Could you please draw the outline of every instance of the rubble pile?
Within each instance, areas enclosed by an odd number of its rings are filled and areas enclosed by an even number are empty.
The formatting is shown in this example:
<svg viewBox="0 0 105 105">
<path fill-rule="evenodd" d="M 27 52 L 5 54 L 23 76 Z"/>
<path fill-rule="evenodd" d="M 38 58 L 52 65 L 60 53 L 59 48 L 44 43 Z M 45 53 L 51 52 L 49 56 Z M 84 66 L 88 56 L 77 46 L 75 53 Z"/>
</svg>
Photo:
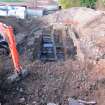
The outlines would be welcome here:
<svg viewBox="0 0 105 105">
<path fill-rule="evenodd" d="M 96 59 L 104 59 L 105 50 L 104 46 L 105 47 L 104 43 L 105 31 L 104 29 L 105 25 L 105 21 L 104 23 L 105 17 L 105 12 L 103 11 L 96 11 L 88 8 L 84 8 L 84 7 L 82 8 L 74 8 L 70 9 L 55 13 L 55 14 L 48 16 L 46 20 L 49 20 L 47 21 L 51 24 L 59 23 L 58 24 L 62 23 L 63 26 L 64 24 L 64 20 L 69 19 L 77 22 L 78 23 L 77 25 L 73 24 L 68 24 L 71 25 L 71 30 L 73 30 L 74 34 L 74 38 L 72 35 L 75 45 L 76 43 L 77 49 L 79 49 L 80 49 L 81 52 L 78 50 L 77 51 L 79 56 L 79 53 L 84 53 L 83 54 L 83 57 L 85 54 L 87 58 L 98 60 Z M 77 34 L 79 38 L 76 38 L 76 36 Z"/>
</svg>

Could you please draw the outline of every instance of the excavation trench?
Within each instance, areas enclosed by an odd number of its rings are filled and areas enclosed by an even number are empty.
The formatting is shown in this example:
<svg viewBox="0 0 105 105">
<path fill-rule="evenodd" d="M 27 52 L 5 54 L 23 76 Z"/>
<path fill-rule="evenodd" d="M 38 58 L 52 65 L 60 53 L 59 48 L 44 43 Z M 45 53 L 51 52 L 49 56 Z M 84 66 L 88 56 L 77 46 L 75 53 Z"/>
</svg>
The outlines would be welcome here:
<svg viewBox="0 0 105 105">
<path fill-rule="evenodd" d="M 45 83 L 44 83 L 46 79 L 49 79 L 50 74 L 45 74 L 45 72 L 51 72 L 53 71 L 48 71 L 49 69 L 53 69 L 54 65 L 55 65 L 56 68 L 58 66 L 60 61 L 64 61 L 62 63 L 70 59 L 72 60 L 76 59 L 76 45 L 75 47 L 73 41 L 71 38 L 69 34 L 65 29 L 66 28 L 60 29 L 55 29 L 51 26 L 46 27 L 48 28 L 44 28 L 35 32 L 31 33 L 31 36 L 25 36 L 21 43 L 17 44 L 21 59 L 22 64 L 27 63 L 24 65 L 28 65 L 30 70 L 31 70 L 31 75 L 25 80 L 28 81 L 28 78 L 31 84 L 34 79 L 34 84 L 37 84 L 36 90 L 38 89 L 38 93 L 36 93 L 36 94 L 39 99 L 35 101 L 39 102 L 40 105 L 43 104 L 47 103 L 47 100 L 54 100 L 53 97 L 51 95 L 50 97 L 50 90 L 45 90 L 49 92 L 47 95 L 44 91 L 43 88 L 43 84 L 41 84 L 43 81 L 44 85 L 48 85 Z M 19 100 L 21 97 L 25 97 L 26 101 L 27 99 L 26 103 L 29 103 L 31 99 L 32 98 L 28 99 L 28 95 L 26 94 L 31 94 L 29 90 L 27 93 L 27 87 L 25 81 L 24 83 L 24 79 L 22 83 L 21 82 L 17 82 L 9 86 L 10 85 L 4 85 L 5 78 L 3 78 L 7 76 L 5 75 L 9 73 L 9 72 L 13 72 L 13 65 L 12 63 L 10 64 L 11 61 L 9 57 L 4 63 L 4 67 L 2 67 L 3 71 L 1 76 L 0 77 L 1 84 L 0 87 L 0 102 L 4 105 L 10 105 L 14 103 L 16 105 L 18 105 Z M 56 101 L 60 101 L 62 104 L 62 99 L 61 94 L 65 94 L 62 92 L 66 89 L 64 89 L 64 85 L 65 83 L 62 84 L 62 82 L 66 82 L 66 78 L 67 79 L 69 78 L 65 76 L 63 77 L 63 81 L 59 81 L 61 82 L 60 85 L 62 85 L 62 89 L 58 91 L 61 93 L 54 94 L 56 93 L 51 93 L 56 95 L 57 99 L 55 99 Z M 34 62 L 38 61 L 37 60 L 41 62 L 37 64 L 32 63 Z M 17 101 L 12 101 L 12 98 L 17 99 Z M 44 74 L 47 76 L 49 76 L 47 77 L 45 77 Z M 57 89 L 61 86 L 58 86 Z M 41 93 L 43 96 L 40 96 Z M 43 97 L 44 96 L 45 96 L 44 100 Z M 8 68 L 9 66 L 9 70 Z M 34 69 L 35 67 L 35 71 Z M 56 75 L 55 73 L 54 75 Z M 39 89 L 37 88 L 39 87 Z M 33 91 L 32 89 L 31 91 Z M 7 72 L 4 72 L 5 71 Z M 41 72 L 42 71 L 44 72 Z"/>
<path fill-rule="evenodd" d="M 42 33 L 40 37 L 39 47 L 40 47 L 39 51 L 34 50 L 37 52 L 40 52 L 36 55 L 38 55 L 41 61 L 53 61 L 66 60 L 70 58 L 71 58 L 75 59 L 76 53 L 76 45 L 75 47 L 72 39 L 70 36 L 69 32 L 64 29 L 66 28 L 62 29 L 53 29 L 53 26 L 49 26 L 49 27 L 42 29 Z"/>
<path fill-rule="evenodd" d="M 105 89 L 105 61 L 103 56 L 105 55 L 105 28 L 104 30 L 105 24 L 105 13 L 102 11 L 98 11 L 92 10 L 88 8 L 72 8 L 67 10 L 61 11 L 44 17 L 40 19 L 24 20 L 24 21 L 11 18 L 4 18 L 0 19 L 1 21 L 13 26 L 15 30 L 17 45 L 20 55 L 20 60 L 23 67 L 29 68 L 30 72 L 30 76 L 24 80 L 9 87 L 8 85 L 6 89 L 0 84 L 0 101 L 5 105 L 43 105 L 47 105 L 47 103 L 52 102 L 56 103 L 60 105 L 67 105 L 68 99 L 71 97 L 86 100 L 96 100 L 98 105 L 104 105 Z M 0 61 L 0 70 L 4 72 L 5 70 L 8 73 L 13 70 L 13 65 L 10 58 L 6 59 L 2 58 L 4 59 Z M 75 19 L 79 21 L 79 25 L 72 25 L 72 27 L 68 27 L 61 23 L 66 19 Z M 4 77 L 3 73 L 0 80 L 2 84 L 2 82 Z M 4 61 L 4 66 L 2 65 Z"/>
</svg>

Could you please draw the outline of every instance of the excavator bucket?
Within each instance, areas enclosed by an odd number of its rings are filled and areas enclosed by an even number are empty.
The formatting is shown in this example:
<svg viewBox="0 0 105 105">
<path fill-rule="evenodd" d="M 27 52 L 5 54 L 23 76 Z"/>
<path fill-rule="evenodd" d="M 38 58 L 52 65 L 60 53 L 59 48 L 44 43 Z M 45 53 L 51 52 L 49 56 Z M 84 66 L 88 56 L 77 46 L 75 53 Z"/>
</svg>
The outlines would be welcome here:
<svg viewBox="0 0 105 105">
<path fill-rule="evenodd" d="M 29 75 L 29 70 L 25 69 L 22 69 L 21 73 L 20 74 L 18 73 L 14 73 L 9 76 L 7 77 L 9 78 L 7 78 L 5 83 L 12 84 L 10 83 L 16 82 L 22 80 Z"/>
</svg>

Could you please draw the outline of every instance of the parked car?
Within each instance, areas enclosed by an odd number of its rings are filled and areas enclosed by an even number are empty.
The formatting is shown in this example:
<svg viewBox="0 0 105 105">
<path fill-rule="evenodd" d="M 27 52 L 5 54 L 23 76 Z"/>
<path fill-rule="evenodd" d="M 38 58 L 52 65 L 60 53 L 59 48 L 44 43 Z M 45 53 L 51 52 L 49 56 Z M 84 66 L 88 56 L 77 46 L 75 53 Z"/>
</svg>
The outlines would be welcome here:
<svg viewBox="0 0 105 105">
<path fill-rule="evenodd" d="M 25 19 L 26 17 L 26 7 L 22 7 L 16 6 L 18 7 L 14 7 L 16 8 L 16 12 L 15 16 L 18 18 Z"/>
<path fill-rule="evenodd" d="M 0 6 L 0 16 L 7 16 L 8 14 L 8 8 L 5 6 Z"/>
<path fill-rule="evenodd" d="M 43 16 L 43 11 L 45 10 L 41 9 L 27 9 L 27 14 L 29 18 L 32 17 L 39 17 Z"/>
<path fill-rule="evenodd" d="M 19 18 L 24 19 L 26 15 L 26 7 L 16 6 L 9 6 L 5 5 L 7 6 L 0 6 L 0 16 L 13 16 Z"/>
<path fill-rule="evenodd" d="M 59 6 L 57 5 L 46 5 L 48 6 L 43 6 L 44 10 L 44 15 L 46 15 L 56 12 L 58 9 L 59 11 Z"/>
<path fill-rule="evenodd" d="M 16 16 L 16 8 L 13 6 L 9 6 L 7 7 L 8 9 L 8 16 Z"/>
</svg>

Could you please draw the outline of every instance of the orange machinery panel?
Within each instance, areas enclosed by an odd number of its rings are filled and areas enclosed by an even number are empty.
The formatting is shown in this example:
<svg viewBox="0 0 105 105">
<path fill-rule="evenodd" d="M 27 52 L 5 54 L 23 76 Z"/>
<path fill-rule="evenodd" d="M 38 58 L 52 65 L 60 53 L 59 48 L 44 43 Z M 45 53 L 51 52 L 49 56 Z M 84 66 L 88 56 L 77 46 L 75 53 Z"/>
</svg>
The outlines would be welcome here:
<svg viewBox="0 0 105 105">
<path fill-rule="evenodd" d="M 8 41 L 9 46 L 12 58 L 15 70 L 15 72 L 19 73 L 20 72 L 21 72 L 22 67 L 21 67 L 19 58 L 19 54 L 17 50 L 16 45 L 15 37 L 13 33 L 13 30 L 11 26 L 7 26 L 5 29 L 5 34 Z"/>
</svg>

